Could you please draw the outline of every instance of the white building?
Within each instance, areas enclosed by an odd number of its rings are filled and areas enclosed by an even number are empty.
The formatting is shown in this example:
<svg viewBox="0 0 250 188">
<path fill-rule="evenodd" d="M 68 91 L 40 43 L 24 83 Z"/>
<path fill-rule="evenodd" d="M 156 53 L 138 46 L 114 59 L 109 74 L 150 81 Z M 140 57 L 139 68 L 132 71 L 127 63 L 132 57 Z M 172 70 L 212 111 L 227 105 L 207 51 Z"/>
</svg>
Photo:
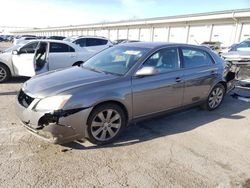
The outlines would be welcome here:
<svg viewBox="0 0 250 188">
<path fill-rule="evenodd" d="M 112 39 L 110 40 L 123 39 L 127 39 L 145 41 L 158 41 L 177 42 L 195 44 L 199 44 L 205 41 L 221 41 L 223 46 L 228 46 L 234 43 L 236 43 L 250 37 L 250 9 L 242 9 L 238 10 L 235 10 L 185 15 L 177 16 L 161 17 L 155 18 L 134 20 L 115 22 L 82 25 L 59 27 L 54 27 L 34 29 L 19 31 L 14 31 L 15 34 L 29 34 L 41 36 L 46 36 L 57 35 L 61 36 L 84 35 L 89 35 L 102 36 Z"/>
<path fill-rule="evenodd" d="M 30 29 L 32 28 L 19 27 L 5 26 L 0 26 L 0 34 L 1 34 L 5 35 L 12 34 L 13 29 L 15 32 L 22 30 L 25 30 Z"/>
</svg>

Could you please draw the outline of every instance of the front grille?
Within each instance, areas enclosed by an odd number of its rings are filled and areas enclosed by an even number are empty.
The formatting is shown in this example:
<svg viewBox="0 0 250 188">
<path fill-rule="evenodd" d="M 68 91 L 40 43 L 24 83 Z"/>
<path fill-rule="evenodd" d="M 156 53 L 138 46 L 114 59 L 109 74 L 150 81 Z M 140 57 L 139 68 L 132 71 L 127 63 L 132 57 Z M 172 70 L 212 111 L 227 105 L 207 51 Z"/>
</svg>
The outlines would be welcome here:
<svg viewBox="0 0 250 188">
<path fill-rule="evenodd" d="M 18 96 L 18 100 L 21 105 L 26 108 L 33 102 L 34 98 L 31 97 L 26 94 L 21 90 L 20 91 Z"/>
</svg>

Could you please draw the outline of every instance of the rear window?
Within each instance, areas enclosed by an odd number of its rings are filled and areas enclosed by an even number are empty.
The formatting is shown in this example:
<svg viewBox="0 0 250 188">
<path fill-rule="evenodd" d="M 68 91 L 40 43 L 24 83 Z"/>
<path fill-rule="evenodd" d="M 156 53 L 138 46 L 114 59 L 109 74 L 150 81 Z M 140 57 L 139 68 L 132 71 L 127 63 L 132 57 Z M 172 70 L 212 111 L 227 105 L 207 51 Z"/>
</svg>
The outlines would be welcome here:
<svg viewBox="0 0 250 188">
<path fill-rule="evenodd" d="M 105 45 L 109 42 L 107 40 L 103 39 L 91 38 L 87 38 L 86 41 L 86 46 L 94 46 Z"/>
<path fill-rule="evenodd" d="M 188 48 L 184 48 L 182 49 L 183 61 L 183 67 L 186 68 L 193 68 L 203 66 L 210 65 L 214 64 L 214 62 L 210 55 L 205 51 L 198 49 Z"/>
<path fill-rule="evenodd" d="M 60 43 L 50 43 L 50 53 L 64 53 L 71 52 L 75 52 L 75 50 L 70 46 L 66 44 Z"/>
</svg>

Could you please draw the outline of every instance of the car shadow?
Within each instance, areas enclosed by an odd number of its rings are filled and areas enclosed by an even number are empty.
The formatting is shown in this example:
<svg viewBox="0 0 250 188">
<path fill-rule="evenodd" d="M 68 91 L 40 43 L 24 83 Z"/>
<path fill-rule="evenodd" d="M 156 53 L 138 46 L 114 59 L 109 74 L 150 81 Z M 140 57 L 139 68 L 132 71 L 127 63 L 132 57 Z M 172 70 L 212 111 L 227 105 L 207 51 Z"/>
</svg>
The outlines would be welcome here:
<svg viewBox="0 0 250 188">
<path fill-rule="evenodd" d="M 11 91 L 7 92 L 0 92 L 0 96 L 4 96 L 13 95 L 17 95 L 18 93 L 18 91 Z"/>
<path fill-rule="evenodd" d="M 31 78 L 29 77 L 13 77 L 4 84 L 14 84 L 23 83 Z"/>
<path fill-rule="evenodd" d="M 85 146 L 85 144 L 80 142 L 72 142 L 62 146 L 72 149 L 81 150 L 85 150 L 103 148 L 117 147 L 126 146 L 148 141 L 159 138 L 177 134 L 191 131 L 205 125 L 208 126 L 208 124 L 223 118 L 224 119 L 232 119 L 236 120 L 245 118 L 246 117 L 237 114 L 245 110 L 250 108 L 250 103 L 242 102 L 236 99 L 233 99 L 229 94 L 225 99 L 221 107 L 214 111 L 209 112 L 209 111 L 202 110 L 198 107 L 187 110 L 180 111 L 174 114 L 170 114 L 155 118 L 152 118 L 146 121 L 143 121 L 134 125 L 130 126 L 123 132 L 121 137 L 114 143 L 102 146 L 94 146 L 96 145 L 89 146 Z"/>
</svg>

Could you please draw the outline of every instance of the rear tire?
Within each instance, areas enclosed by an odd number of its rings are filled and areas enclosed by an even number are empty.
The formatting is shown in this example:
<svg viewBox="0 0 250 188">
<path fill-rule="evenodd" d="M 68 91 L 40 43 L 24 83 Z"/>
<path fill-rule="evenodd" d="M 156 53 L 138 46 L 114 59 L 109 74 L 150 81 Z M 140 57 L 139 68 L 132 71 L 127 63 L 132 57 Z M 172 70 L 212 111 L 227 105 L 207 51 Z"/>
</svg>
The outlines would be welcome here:
<svg viewBox="0 0 250 188">
<path fill-rule="evenodd" d="M 220 83 L 215 86 L 214 87 L 211 91 L 207 99 L 205 105 L 204 103 L 203 108 L 209 111 L 212 111 L 218 108 L 221 104 L 224 98 L 226 90 L 224 86 Z"/>
<path fill-rule="evenodd" d="M 109 103 L 110 104 L 106 104 L 98 106 L 92 111 L 88 119 L 87 128 L 88 136 L 88 140 L 92 143 L 98 145 L 103 145 L 111 143 L 115 141 L 120 135 L 123 131 L 126 126 L 126 122 L 127 122 L 125 114 L 122 108 L 119 106 L 115 104 Z"/>
<path fill-rule="evenodd" d="M 0 83 L 6 82 L 11 77 L 11 73 L 9 69 L 6 65 L 2 64 L 0 64 Z"/>
</svg>

